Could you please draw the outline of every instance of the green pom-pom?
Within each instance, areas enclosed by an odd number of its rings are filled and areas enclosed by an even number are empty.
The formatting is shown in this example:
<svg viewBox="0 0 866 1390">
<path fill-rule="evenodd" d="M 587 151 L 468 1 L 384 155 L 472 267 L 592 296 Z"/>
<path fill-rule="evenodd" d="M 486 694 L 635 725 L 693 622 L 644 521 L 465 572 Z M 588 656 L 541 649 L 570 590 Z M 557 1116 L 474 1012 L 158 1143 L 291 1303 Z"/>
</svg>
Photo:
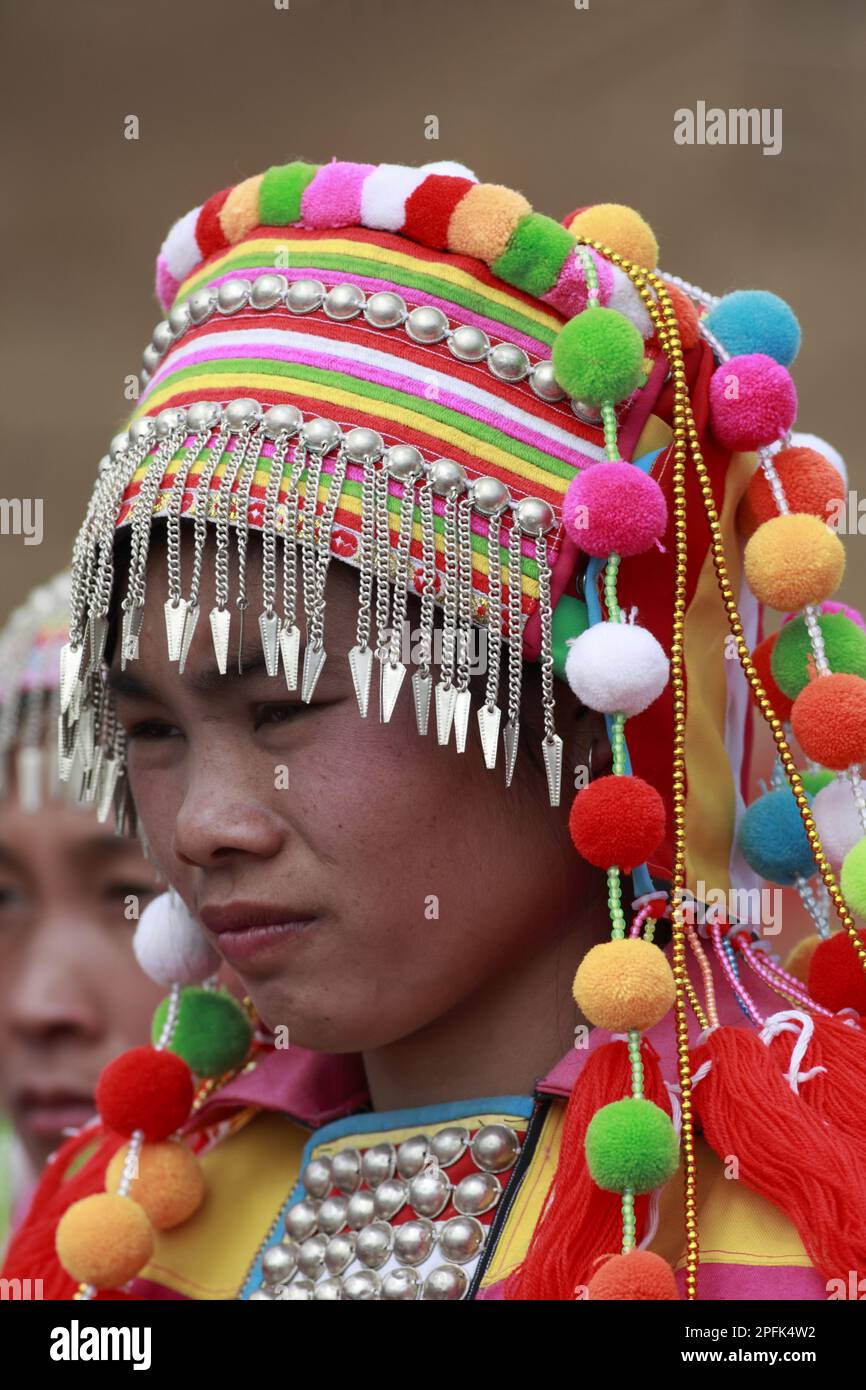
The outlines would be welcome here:
<svg viewBox="0 0 866 1390">
<path fill-rule="evenodd" d="M 807 627 L 803 618 L 796 618 L 781 627 L 771 653 L 771 671 L 776 684 L 789 698 L 794 699 L 814 676 L 813 656 Z M 843 613 L 819 614 L 818 622 L 824 638 L 824 644 L 829 666 L 835 672 L 866 676 L 866 631 Z"/>
<path fill-rule="evenodd" d="M 259 192 L 259 214 L 262 225 L 271 226 L 285 226 L 299 220 L 301 215 L 301 198 L 306 188 L 318 171 L 320 166 L 297 161 L 286 165 L 271 167 L 264 175 Z"/>
<path fill-rule="evenodd" d="M 575 246 L 575 238 L 562 224 L 543 214 L 532 212 L 521 218 L 515 226 L 505 250 L 491 266 L 492 272 L 507 283 L 535 296 L 544 295 L 555 285 L 564 262 Z"/>
<path fill-rule="evenodd" d="M 606 1105 L 593 1116 L 586 1131 L 585 1148 L 588 1167 L 593 1180 L 602 1189 L 620 1193 L 630 1189 L 637 1193 L 649 1192 L 667 1181 L 678 1167 L 678 1141 L 671 1120 L 654 1102 L 639 1098 L 628 1098 Z"/>
<path fill-rule="evenodd" d="M 835 780 L 836 773 L 826 769 L 816 769 L 814 770 L 802 770 L 800 774 L 801 780 L 808 795 L 814 797 L 821 790 L 831 782 Z"/>
<path fill-rule="evenodd" d="M 234 998 L 224 990 L 214 991 L 196 987 L 182 989 L 178 1019 L 168 1048 L 185 1060 L 193 1072 L 202 1077 L 220 1076 L 242 1063 L 249 1049 L 252 1033 L 248 1018 Z M 164 999 L 157 1007 L 152 1023 L 151 1038 L 155 1045 L 161 1035 L 167 1015 L 168 999 Z"/>
<path fill-rule="evenodd" d="M 594 406 L 616 403 L 625 399 L 644 381 L 644 343 L 639 331 L 629 320 L 615 310 L 603 308 L 591 308 L 579 314 L 565 324 L 553 343 L 552 358 L 556 381 L 571 397 Z"/>
<path fill-rule="evenodd" d="M 854 845 L 843 860 L 840 877 L 840 885 L 844 896 L 850 908 L 857 917 L 866 920 L 866 837 Z"/>
</svg>

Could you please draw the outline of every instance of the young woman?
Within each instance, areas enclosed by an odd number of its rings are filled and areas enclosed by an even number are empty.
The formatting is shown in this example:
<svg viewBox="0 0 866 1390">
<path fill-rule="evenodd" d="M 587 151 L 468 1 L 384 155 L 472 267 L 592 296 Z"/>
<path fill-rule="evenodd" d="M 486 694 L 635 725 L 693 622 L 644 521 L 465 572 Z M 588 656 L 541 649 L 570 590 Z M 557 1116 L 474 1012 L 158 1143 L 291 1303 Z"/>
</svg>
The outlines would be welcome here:
<svg viewBox="0 0 866 1390">
<path fill-rule="evenodd" d="M 147 1049 L 135 1049 L 103 1072 L 98 1097 L 104 1144 L 63 1181 L 75 1140 L 7 1263 L 7 1274 L 42 1260 L 52 1296 L 390 1300 L 828 1297 L 866 1258 L 862 1237 L 842 1216 L 863 1145 L 863 946 L 815 828 L 819 800 L 854 908 L 863 911 L 863 803 L 856 770 L 866 751 L 865 640 L 855 614 L 831 611 L 844 559 L 825 512 L 844 485 L 828 458 L 792 438 L 797 320 L 777 297 L 755 292 L 718 301 L 658 273 L 656 237 L 637 214 L 616 205 L 582 209 L 561 224 L 457 165 L 277 166 L 213 197 L 174 225 L 156 267 L 165 318 L 146 350 L 137 414 L 103 462 L 76 550 L 70 639 L 63 662 L 61 752 L 101 756 L 102 786 L 123 817 L 133 811 L 172 890 L 142 918 L 138 959 L 171 989 Z M 816 918 L 816 938 L 784 968 L 750 908 L 757 872 L 800 887 Z M 772 790 L 745 813 L 750 690 L 772 725 L 780 759 Z M 236 968 L 268 1033 L 255 1036 L 241 1010 L 206 982 L 221 956 Z M 757 647 L 761 604 L 794 613 L 786 635 Z M 790 719 L 809 769 L 805 788 L 779 716 Z M 843 928 L 831 934 L 825 891 Z"/>
<path fill-rule="evenodd" d="M 0 732 L 3 787 L 0 797 L 0 1035 L 2 1039 L 1 1107 L 10 1120 L 8 1163 L 20 1153 L 26 1161 L 12 1172 L 9 1218 L 21 1218 L 37 1175 L 70 1130 L 79 1130 L 95 1118 L 94 1090 L 101 1070 L 114 1056 L 146 1038 L 160 991 L 139 969 L 132 948 L 136 921 L 156 891 L 157 875 L 135 838 L 120 837 L 92 800 L 80 804 L 75 797 L 85 769 L 77 767 L 75 788 L 58 780 L 56 741 L 60 650 L 68 635 L 69 578 L 64 575 L 36 589 L 0 632 Z"/>
</svg>

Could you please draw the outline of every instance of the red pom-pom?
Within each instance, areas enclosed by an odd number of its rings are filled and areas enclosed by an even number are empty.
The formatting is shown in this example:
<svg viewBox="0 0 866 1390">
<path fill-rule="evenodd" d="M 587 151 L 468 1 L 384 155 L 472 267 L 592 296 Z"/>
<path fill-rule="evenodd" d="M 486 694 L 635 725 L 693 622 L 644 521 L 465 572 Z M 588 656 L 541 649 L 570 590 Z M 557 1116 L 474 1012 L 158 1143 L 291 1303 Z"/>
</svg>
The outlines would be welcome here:
<svg viewBox="0 0 866 1390">
<path fill-rule="evenodd" d="M 838 672 L 815 678 L 799 693 L 793 703 L 791 717 L 793 731 L 807 757 L 827 768 L 843 770 L 866 759 L 866 678 Z"/>
<path fill-rule="evenodd" d="M 203 258 L 207 257 L 226 247 L 228 242 L 220 221 L 219 215 L 232 189 L 228 187 L 211 196 L 202 206 L 197 219 L 195 231 L 196 240 Z"/>
<path fill-rule="evenodd" d="M 634 1300 L 657 1301 L 674 1301 L 680 1298 L 673 1270 L 662 1257 L 648 1250 L 635 1249 L 623 1254 L 616 1254 L 603 1263 L 587 1284 L 587 1293 L 590 1301 Z"/>
<path fill-rule="evenodd" d="M 658 791 L 643 779 L 633 776 L 607 775 L 591 783 L 576 795 L 571 810 L 569 824 L 572 840 L 579 854 L 594 866 L 604 869 L 615 866 L 627 872 L 648 859 L 656 849 L 664 836 L 665 826 L 664 802 Z"/>
<path fill-rule="evenodd" d="M 696 306 L 688 295 L 677 287 L 667 283 L 665 287 L 671 300 L 678 326 L 682 348 L 687 351 L 695 347 L 700 338 L 699 327 L 699 316 Z"/>
<path fill-rule="evenodd" d="M 142 1045 L 124 1052 L 103 1069 L 96 1086 L 96 1102 L 99 1113 L 106 1126 L 117 1133 L 127 1136 L 140 1129 L 148 1141 L 157 1141 L 169 1137 L 183 1124 L 190 1114 L 194 1092 L 193 1079 L 189 1066 L 175 1053 Z"/>
<path fill-rule="evenodd" d="M 771 444 L 790 429 L 796 417 L 798 396 L 788 370 L 765 354 L 754 353 L 733 357 L 719 366 L 711 378 L 709 390 L 711 423 L 716 438 L 730 451 L 751 451 Z"/>
<path fill-rule="evenodd" d="M 411 239 L 427 246 L 442 250 L 447 246 L 450 219 L 455 208 L 469 190 L 474 186 L 471 180 L 459 176 L 429 174 L 406 200 L 404 223 L 401 233 Z"/>
<path fill-rule="evenodd" d="M 847 931 L 842 930 L 818 944 L 811 957 L 808 975 L 808 992 L 817 1002 L 835 1013 L 844 1008 L 852 1008 L 861 1014 L 866 1013 L 866 978 Z M 861 941 L 866 946 L 866 928 L 857 932 Z"/>
<path fill-rule="evenodd" d="M 771 656 L 778 634 L 772 633 L 758 644 L 752 652 L 752 660 L 775 713 L 781 721 L 786 721 L 790 719 L 793 701 L 779 688 L 774 679 L 771 667 Z"/>
</svg>

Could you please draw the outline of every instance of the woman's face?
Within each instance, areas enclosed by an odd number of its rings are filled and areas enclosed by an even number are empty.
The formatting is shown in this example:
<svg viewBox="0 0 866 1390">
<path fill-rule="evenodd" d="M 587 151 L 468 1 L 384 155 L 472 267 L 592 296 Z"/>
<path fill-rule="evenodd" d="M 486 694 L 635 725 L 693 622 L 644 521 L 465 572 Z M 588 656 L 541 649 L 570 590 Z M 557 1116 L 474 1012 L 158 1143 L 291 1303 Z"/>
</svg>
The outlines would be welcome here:
<svg viewBox="0 0 866 1390">
<path fill-rule="evenodd" d="M 137 808 L 156 860 L 246 986 L 265 1024 L 288 1027 L 290 1043 L 323 1051 L 364 1051 L 400 1039 L 447 1012 L 548 935 L 574 925 L 592 873 L 573 851 L 567 828 L 571 766 L 587 760 L 590 739 L 600 731 L 564 686 L 558 689 L 558 727 L 565 743 L 563 807 L 550 810 L 541 756 L 539 672 L 530 672 L 515 783 L 506 791 L 501 750 L 495 771 L 485 768 L 473 714 L 466 753 L 437 745 L 433 718 L 426 738 L 417 734 L 408 675 L 389 725 L 379 723 L 375 671 L 369 716 L 359 714 L 346 654 L 356 642 L 357 574 L 335 560 L 330 569 L 325 624 L 326 661 L 309 706 L 263 668 L 257 617 L 262 608 L 258 537 L 250 538 L 243 672 L 237 675 L 239 616 L 233 607 L 228 675 L 217 672 L 207 615 L 215 602 L 211 577 L 203 580 L 201 614 L 183 676 L 167 658 L 162 606 L 166 596 L 164 551 L 155 537 L 148 565 L 147 605 L 138 658 L 121 671 L 116 654 L 110 676 L 129 743 L 129 771 Z M 182 572 L 188 576 L 192 557 L 186 549 Z"/>
<path fill-rule="evenodd" d="M 79 1127 L 94 1114 L 94 1088 L 102 1067 L 120 1051 L 147 1041 L 152 1011 L 164 991 L 144 976 L 132 952 L 136 905 L 140 912 L 154 891 L 156 875 L 135 841 L 117 838 L 110 827 L 99 823 L 94 808 L 60 800 L 49 801 L 36 814 L 24 811 L 13 793 L 0 802 L 0 1104 L 9 1112 L 35 1168 L 60 1144 L 64 1128 Z"/>
</svg>

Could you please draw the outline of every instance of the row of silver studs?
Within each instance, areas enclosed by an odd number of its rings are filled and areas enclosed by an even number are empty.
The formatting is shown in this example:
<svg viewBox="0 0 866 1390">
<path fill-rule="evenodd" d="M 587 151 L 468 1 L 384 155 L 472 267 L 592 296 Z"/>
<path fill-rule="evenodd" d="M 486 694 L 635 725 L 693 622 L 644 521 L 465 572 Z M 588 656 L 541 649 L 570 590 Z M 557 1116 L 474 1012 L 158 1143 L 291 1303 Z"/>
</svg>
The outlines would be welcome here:
<svg viewBox="0 0 866 1390">
<path fill-rule="evenodd" d="M 144 352 L 140 381 L 145 386 L 170 348 L 190 330 L 217 316 L 227 317 L 248 309 L 260 312 L 280 310 L 303 316 L 321 309 L 331 320 L 344 323 L 362 315 L 370 326 L 379 329 L 402 328 L 414 343 L 432 346 L 444 341 L 454 357 L 465 364 L 484 364 L 498 380 L 515 384 L 527 379 L 534 393 L 548 404 L 564 401 L 568 394 L 557 384 L 550 359 L 531 360 L 523 348 L 506 342 L 493 343 L 484 331 L 472 325 L 453 325 L 438 306 L 420 305 L 410 308 L 402 296 L 392 291 L 377 291 L 369 295 L 352 282 L 340 282 L 328 288 L 317 279 L 288 280 L 282 274 L 266 272 L 252 281 L 236 277 L 225 281 L 218 287 L 197 290 L 186 300 L 173 307 L 167 318 L 158 323 Z M 597 425 L 601 423 L 600 410 L 572 398 L 568 404 L 582 422 Z"/>
</svg>

